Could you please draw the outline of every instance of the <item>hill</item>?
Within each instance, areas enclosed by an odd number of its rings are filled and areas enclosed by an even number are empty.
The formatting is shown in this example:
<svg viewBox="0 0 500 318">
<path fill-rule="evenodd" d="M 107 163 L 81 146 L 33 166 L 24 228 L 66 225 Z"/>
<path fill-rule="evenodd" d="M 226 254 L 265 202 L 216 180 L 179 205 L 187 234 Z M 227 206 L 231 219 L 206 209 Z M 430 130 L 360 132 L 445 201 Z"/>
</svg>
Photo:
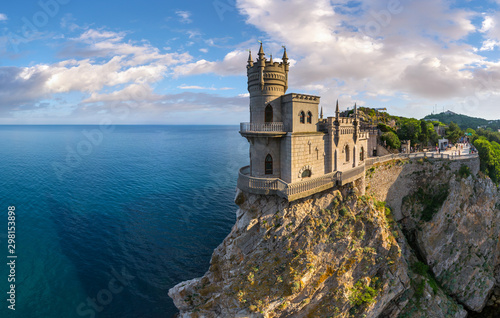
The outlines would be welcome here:
<svg viewBox="0 0 500 318">
<path fill-rule="evenodd" d="M 448 124 L 452 122 L 458 124 L 460 128 L 464 130 L 468 128 L 477 129 L 480 127 L 486 128 L 490 128 L 494 130 L 500 129 L 500 120 L 487 120 L 482 118 L 472 117 L 456 113 L 449 111 L 437 114 L 433 114 L 425 116 L 424 119 L 431 120 L 437 120 L 443 123 Z"/>
</svg>

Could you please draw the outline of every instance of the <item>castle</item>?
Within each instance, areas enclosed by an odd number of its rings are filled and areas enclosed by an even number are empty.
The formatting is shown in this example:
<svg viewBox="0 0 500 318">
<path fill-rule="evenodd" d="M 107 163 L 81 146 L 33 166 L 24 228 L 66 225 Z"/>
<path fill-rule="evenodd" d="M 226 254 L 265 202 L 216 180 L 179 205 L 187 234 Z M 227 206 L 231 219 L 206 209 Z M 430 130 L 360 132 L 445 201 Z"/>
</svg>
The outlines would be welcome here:
<svg viewBox="0 0 500 318">
<path fill-rule="evenodd" d="M 239 170 L 238 187 L 243 190 L 259 194 L 277 194 L 286 198 L 290 201 L 342 184 L 350 182 L 364 174 L 364 163 L 369 154 L 368 147 L 369 132 L 361 130 L 356 105 L 352 117 L 341 117 L 337 101 L 335 117 L 323 118 L 323 114 L 318 111 L 320 100 L 319 96 L 291 93 L 286 94 L 288 83 L 289 62 L 285 47 L 281 62 L 273 62 L 272 57 L 267 60 L 261 43 L 257 59 L 254 63 L 250 51 L 247 66 L 248 88 L 250 96 L 250 122 L 240 124 L 240 134 L 250 142 L 250 165 Z"/>
</svg>

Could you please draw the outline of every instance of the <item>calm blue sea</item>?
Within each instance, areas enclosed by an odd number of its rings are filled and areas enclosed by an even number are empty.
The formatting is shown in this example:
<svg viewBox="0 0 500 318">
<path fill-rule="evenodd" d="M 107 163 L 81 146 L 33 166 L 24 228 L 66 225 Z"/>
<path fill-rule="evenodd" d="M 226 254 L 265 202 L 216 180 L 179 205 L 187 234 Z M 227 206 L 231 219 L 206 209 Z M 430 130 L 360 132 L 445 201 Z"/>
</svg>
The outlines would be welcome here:
<svg viewBox="0 0 500 318">
<path fill-rule="evenodd" d="M 237 126 L 117 126 L 111 131 L 101 131 L 99 126 L 0 126 L 0 256 L 3 260 L 0 269 L 0 317 L 135 317 L 171 317 L 177 312 L 167 293 L 169 288 L 181 281 L 201 276 L 207 271 L 211 254 L 229 232 L 235 220 L 236 207 L 233 202 L 238 168 L 248 164 L 248 142 L 238 134 Z M 8 309 L 9 273 L 7 243 L 7 206 L 15 206 L 16 218 L 15 312 Z"/>
</svg>

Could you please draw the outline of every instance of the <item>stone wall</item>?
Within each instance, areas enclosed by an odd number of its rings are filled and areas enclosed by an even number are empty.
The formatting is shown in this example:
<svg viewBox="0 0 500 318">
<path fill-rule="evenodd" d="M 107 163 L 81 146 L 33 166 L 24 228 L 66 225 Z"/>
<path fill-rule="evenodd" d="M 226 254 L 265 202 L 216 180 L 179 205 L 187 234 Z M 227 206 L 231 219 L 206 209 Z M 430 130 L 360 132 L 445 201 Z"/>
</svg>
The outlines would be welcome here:
<svg viewBox="0 0 500 318">
<path fill-rule="evenodd" d="M 319 132 L 314 134 L 294 134 L 290 136 L 292 148 L 291 155 L 291 182 L 295 182 L 302 181 L 301 174 L 304 169 L 308 169 L 312 171 L 311 179 L 325 174 L 325 151 L 324 147 L 327 136 L 323 133 Z"/>
<path fill-rule="evenodd" d="M 318 112 L 319 97 L 316 97 L 316 100 L 304 99 L 298 98 L 301 96 L 307 96 L 309 95 L 292 94 L 288 94 L 282 97 L 282 112 L 285 126 L 291 127 L 293 132 L 317 132 L 317 126 L 319 117 Z M 300 123 L 300 112 L 303 111 L 306 115 L 304 123 Z M 307 115 L 308 111 L 312 113 L 312 120 L 311 124 L 307 123 Z"/>
<path fill-rule="evenodd" d="M 422 171 L 422 169 L 428 169 L 434 171 L 435 174 L 441 171 L 446 173 L 450 178 L 459 170 L 462 165 L 467 165 L 471 170 L 472 174 L 476 175 L 479 171 L 479 157 L 470 159 L 456 160 L 451 161 L 447 160 L 431 159 L 426 160 L 421 159 L 401 160 L 392 160 L 387 162 L 376 164 L 366 172 L 367 176 L 366 181 L 367 189 L 366 193 L 374 196 L 378 200 L 386 202 L 393 210 L 396 220 L 400 220 L 403 216 L 401 212 L 402 199 L 415 190 L 418 185 L 417 180 L 419 177 L 418 171 Z"/>
<path fill-rule="evenodd" d="M 253 138 L 250 145 L 250 151 L 251 175 L 255 177 L 277 178 L 281 178 L 281 154 L 280 139 L 276 138 Z M 273 157 L 273 175 L 265 175 L 265 159 L 268 153 Z"/>
<path fill-rule="evenodd" d="M 280 94 L 274 95 L 264 95 L 258 94 L 258 95 L 250 97 L 250 122 L 255 123 L 264 123 L 265 119 L 265 110 L 266 106 L 270 104 L 273 108 L 273 122 L 282 122 L 283 120 L 281 105 L 281 99 Z"/>
<path fill-rule="evenodd" d="M 367 139 L 358 139 L 356 143 L 354 141 L 353 135 L 349 134 L 341 134 L 338 142 L 336 154 L 336 158 L 335 162 L 334 169 L 338 171 L 345 171 L 364 164 L 363 162 L 360 162 L 360 155 L 361 151 L 364 151 L 364 159 L 368 158 L 367 157 Z M 348 146 L 349 155 L 347 158 L 346 151 Z M 335 154 L 335 148 L 334 151 Z"/>
</svg>

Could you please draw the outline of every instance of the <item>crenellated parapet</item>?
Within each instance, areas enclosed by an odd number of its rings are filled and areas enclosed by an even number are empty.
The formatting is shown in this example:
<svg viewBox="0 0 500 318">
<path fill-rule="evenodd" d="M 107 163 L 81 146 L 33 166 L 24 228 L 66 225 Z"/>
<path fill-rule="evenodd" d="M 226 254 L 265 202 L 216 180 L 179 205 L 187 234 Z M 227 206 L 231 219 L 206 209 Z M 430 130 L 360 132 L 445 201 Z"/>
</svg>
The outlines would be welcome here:
<svg viewBox="0 0 500 318">
<path fill-rule="evenodd" d="M 249 53 L 249 57 L 247 65 L 248 89 L 250 94 L 255 93 L 270 94 L 274 95 L 279 94 L 283 95 L 286 91 L 288 87 L 288 76 L 289 66 L 288 59 L 285 48 L 282 60 L 282 62 L 273 62 L 272 55 L 269 60 L 265 58 L 265 55 L 261 44 L 257 60 L 255 61 L 252 60 L 251 52 Z"/>
</svg>

